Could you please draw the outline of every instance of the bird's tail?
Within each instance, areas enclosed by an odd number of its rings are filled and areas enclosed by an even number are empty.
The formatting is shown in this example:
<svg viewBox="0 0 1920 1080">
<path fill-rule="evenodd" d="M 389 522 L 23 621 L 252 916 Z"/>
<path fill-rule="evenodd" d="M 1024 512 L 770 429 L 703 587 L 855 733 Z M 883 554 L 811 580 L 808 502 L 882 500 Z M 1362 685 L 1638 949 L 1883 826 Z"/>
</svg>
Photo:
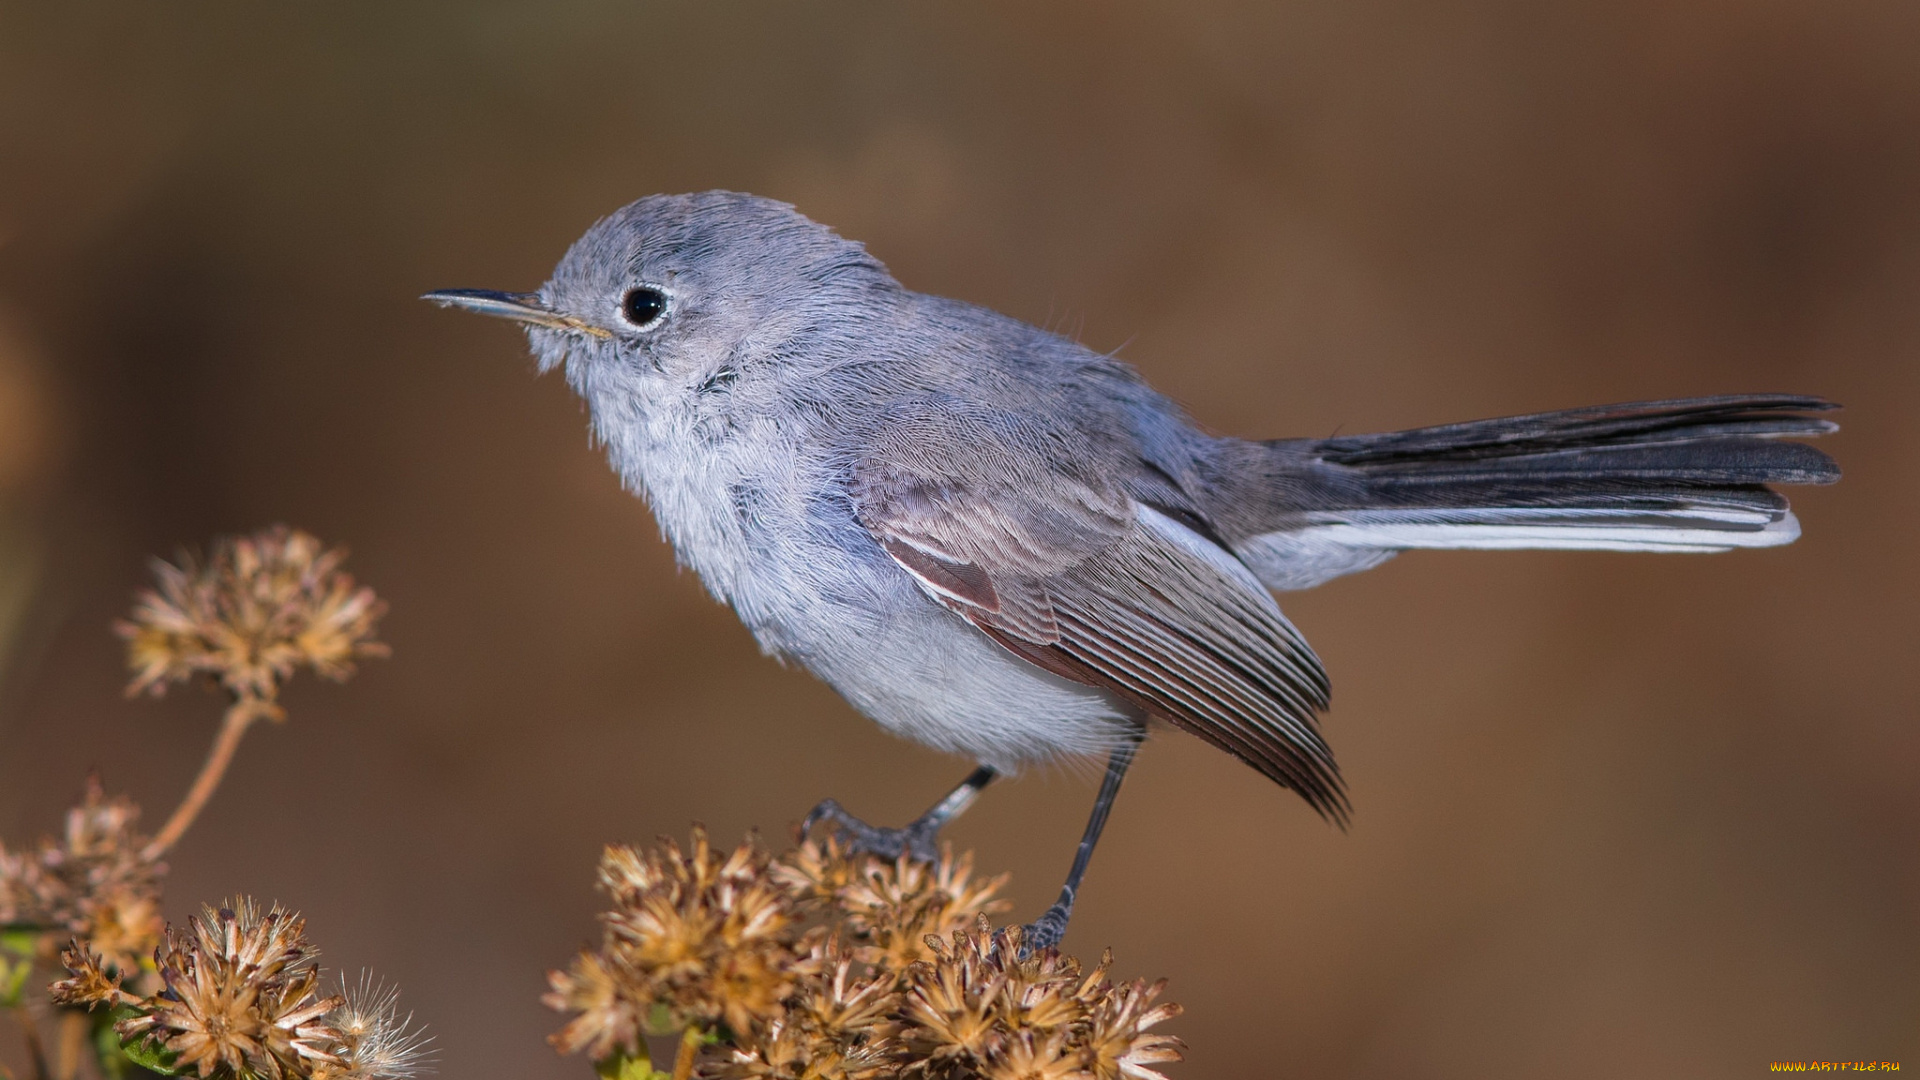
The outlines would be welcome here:
<svg viewBox="0 0 1920 1080">
<path fill-rule="evenodd" d="M 1267 530 L 1234 545 L 1266 583 L 1275 588 L 1299 588 L 1378 563 L 1402 548 L 1503 549 L 1537 548 L 1701 552 L 1789 544 L 1800 532 L 1786 499 L 1765 484 L 1830 484 L 1840 476 L 1833 459 L 1811 446 L 1785 440 L 1831 433 L 1838 425 L 1814 415 L 1837 407 L 1819 398 L 1785 395 L 1743 395 L 1603 406 L 1377 434 L 1263 443 L 1281 495 Z"/>
</svg>

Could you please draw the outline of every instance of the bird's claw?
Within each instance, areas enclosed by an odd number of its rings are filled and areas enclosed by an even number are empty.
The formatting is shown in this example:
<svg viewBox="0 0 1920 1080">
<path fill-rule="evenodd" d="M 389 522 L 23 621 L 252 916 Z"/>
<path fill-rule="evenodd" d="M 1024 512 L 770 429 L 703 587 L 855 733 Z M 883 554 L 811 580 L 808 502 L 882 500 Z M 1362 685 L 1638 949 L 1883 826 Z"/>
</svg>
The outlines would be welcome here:
<svg viewBox="0 0 1920 1080">
<path fill-rule="evenodd" d="M 921 820 L 902 828 L 889 828 L 873 826 L 852 815 L 835 800 L 828 798 L 816 805 L 803 820 L 800 831 L 804 838 L 818 825 L 825 824 L 838 834 L 851 852 L 869 854 L 888 859 L 897 859 L 904 855 L 916 861 L 930 863 L 938 860 L 938 826 Z"/>
<path fill-rule="evenodd" d="M 1071 907 L 1056 902 L 1034 922 L 1023 926 L 1020 941 L 1021 960 L 1043 950 L 1057 947 L 1064 936 L 1071 914 Z"/>
</svg>

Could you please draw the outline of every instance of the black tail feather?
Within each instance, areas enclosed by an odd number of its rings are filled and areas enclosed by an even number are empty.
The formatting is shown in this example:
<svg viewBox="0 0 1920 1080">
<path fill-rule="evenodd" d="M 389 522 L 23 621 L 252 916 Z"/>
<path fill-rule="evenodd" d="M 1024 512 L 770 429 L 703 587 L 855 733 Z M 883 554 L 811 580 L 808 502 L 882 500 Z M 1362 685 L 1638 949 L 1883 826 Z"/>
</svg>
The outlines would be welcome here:
<svg viewBox="0 0 1920 1080">
<path fill-rule="evenodd" d="M 1749 395 L 1611 405 L 1376 434 L 1270 444 L 1318 461 L 1319 496 L 1334 500 L 1312 508 L 1439 506 L 1516 507 L 1699 499 L 1711 488 L 1732 502 L 1754 506 L 1785 505 L 1761 484 L 1831 484 L 1841 475 L 1832 458 L 1810 445 L 1782 440 L 1818 436 L 1838 429 L 1832 421 L 1811 415 L 1838 407 L 1820 398 L 1786 395 Z"/>
<path fill-rule="evenodd" d="M 1519 473 L 1602 471 L 1606 473 L 1702 483 L 1827 483 L 1839 478 L 1831 458 L 1811 447 L 1774 440 L 1817 436 L 1838 430 L 1834 422 L 1807 414 L 1830 411 L 1838 406 L 1819 398 L 1793 395 L 1744 395 L 1609 405 L 1376 434 L 1330 438 L 1313 443 L 1314 455 L 1327 462 L 1372 471 L 1379 468 L 1441 470 L 1448 464 L 1472 462 L 1481 476 L 1498 472 L 1498 459 L 1531 459 L 1524 465 L 1512 462 Z"/>
</svg>

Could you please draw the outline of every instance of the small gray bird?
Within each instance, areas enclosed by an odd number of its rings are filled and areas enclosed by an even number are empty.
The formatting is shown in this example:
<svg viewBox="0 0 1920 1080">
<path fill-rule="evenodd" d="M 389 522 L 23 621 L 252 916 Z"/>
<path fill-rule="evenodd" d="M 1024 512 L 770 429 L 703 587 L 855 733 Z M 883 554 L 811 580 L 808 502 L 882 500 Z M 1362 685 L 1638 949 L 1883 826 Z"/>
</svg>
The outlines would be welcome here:
<svg viewBox="0 0 1920 1080">
<path fill-rule="evenodd" d="M 523 323 L 542 372 L 563 367 L 622 482 L 649 502 L 667 539 L 717 599 L 732 605 L 767 653 L 805 666 L 888 730 L 980 763 L 954 791 L 904 829 L 871 827 L 828 799 L 809 813 L 867 852 L 932 859 L 936 834 L 997 776 L 1028 762 L 1105 754 L 1108 769 L 1060 898 L 1029 930 L 1033 946 L 1056 944 L 1122 778 L 1150 721 L 1165 721 L 1232 753 L 1340 824 L 1349 812 L 1339 771 L 1316 723 L 1330 701 L 1326 672 L 1269 592 L 1307 588 L 1416 548 L 1706 552 L 1789 544 L 1800 531 L 1785 499 L 1764 484 L 1829 484 L 1840 475 L 1831 458 L 1791 439 L 1835 431 L 1818 397 L 1743 395 L 1605 406 L 1372 435 L 1254 441 L 1208 435 L 1118 359 L 978 306 L 906 290 L 865 249 L 781 203 L 740 193 L 645 197 L 591 227 L 537 293 L 445 289 L 424 299 Z"/>
</svg>

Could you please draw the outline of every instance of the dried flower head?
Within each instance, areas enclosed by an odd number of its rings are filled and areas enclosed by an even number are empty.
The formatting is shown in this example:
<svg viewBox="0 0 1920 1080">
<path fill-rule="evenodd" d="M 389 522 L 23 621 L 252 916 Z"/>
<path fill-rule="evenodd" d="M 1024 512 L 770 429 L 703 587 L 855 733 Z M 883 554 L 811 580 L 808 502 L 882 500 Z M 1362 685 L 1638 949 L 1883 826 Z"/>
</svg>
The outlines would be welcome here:
<svg viewBox="0 0 1920 1080">
<path fill-rule="evenodd" d="M 857 974 L 854 954 L 830 940 L 817 942 L 793 994 L 782 1013 L 761 1027 L 735 1033 L 732 1052 L 703 1071 L 705 1076 L 743 1080 L 876 1080 L 897 1075 L 903 1063 L 902 1048 L 895 1038 L 899 1032 L 897 979 L 886 973 Z"/>
<path fill-rule="evenodd" d="M 903 1038 L 911 1053 L 935 1077 L 1044 1078 L 1073 1076 L 1112 1080 L 1165 1080 L 1148 1065 L 1181 1059 L 1181 1044 L 1176 1038 L 1146 1034 L 1148 1029 L 1180 1013 L 1178 1005 L 1151 1005 L 1163 986 L 1140 981 L 1117 988 L 1107 979 L 1112 954 L 1106 954 L 1097 968 L 1083 976 L 1078 961 L 1049 948 L 1023 956 L 1020 928 L 995 932 L 983 916 L 972 932 L 955 932 L 950 943 L 930 942 L 936 959 L 915 965 L 906 978 L 903 1013 L 913 1026 Z"/>
<path fill-rule="evenodd" d="M 339 569 L 345 549 L 326 548 L 312 535 L 278 525 L 249 536 L 218 541 L 205 562 L 188 553 L 177 565 L 155 561 L 158 588 L 140 594 L 130 620 L 116 625 L 117 632 L 129 641 L 129 662 L 135 673 L 128 693 L 163 693 L 166 684 L 204 673 L 214 678 L 237 698 L 272 705 L 281 684 L 299 667 L 310 667 L 320 676 L 341 681 L 352 672 L 355 659 L 387 655 L 387 648 L 373 639 L 375 624 L 386 608 L 368 587 L 355 587 L 352 577 Z"/>
<path fill-rule="evenodd" d="M 1106 991 L 1094 1002 L 1084 1041 L 1090 1057 L 1091 1073 L 1103 1080 L 1121 1075 L 1139 1080 L 1164 1080 L 1163 1075 L 1148 1066 L 1182 1061 L 1184 1044 L 1175 1036 L 1148 1034 L 1148 1030 L 1181 1014 L 1181 1007 L 1173 1003 L 1153 1004 L 1166 987 L 1166 979 L 1149 983 L 1143 978 Z M 1112 958 L 1108 952 L 1100 969 L 1103 973 Z"/>
<path fill-rule="evenodd" d="M 335 1042 L 328 1049 L 333 1060 L 321 1059 L 313 1069 L 312 1080 L 411 1080 L 427 1069 L 430 1038 L 413 1026 L 411 1014 L 401 1016 L 397 988 L 375 982 L 364 972 L 358 983 L 350 986 L 341 978 L 341 1004 L 326 1015 L 323 1022 L 336 1033 Z"/>
<path fill-rule="evenodd" d="M 37 928 L 47 933 L 47 956 L 61 936 L 76 935 L 86 939 L 107 967 L 128 978 L 151 966 L 149 955 L 160 940 L 159 881 L 166 867 L 146 850 L 148 840 L 135 829 L 140 809 L 126 798 L 107 798 L 97 776 L 89 776 L 81 802 L 67 813 L 62 837 L 43 837 L 32 851 L 10 852 L 0 844 L 0 925 Z"/>
<path fill-rule="evenodd" d="M 1107 978 L 1110 957 L 1090 973 L 1052 948 L 1023 956 L 1020 928 L 995 931 L 986 915 L 1004 905 L 993 896 L 1006 880 L 975 881 L 970 859 L 946 853 L 932 865 L 849 854 L 836 841 L 810 842 L 774 861 L 747 842 L 723 859 L 698 828 L 688 853 L 669 840 L 652 849 L 610 848 L 601 862 L 600 883 L 613 900 L 602 945 L 552 976 L 548 1005 L 576 1015 L 552 1041 L 564 1053 L 583 1049 L 604 1065 L 645 1052 L 641 1036 L 684 1027 L 683 1054 L 702 1044 L 696 1034 L 713 1032 L 724 1045 L 700 1060 L 684 1056 L 674 1073 L 732 1080 L 868 1080 L 912 1074 L 932 1079 L 1162 1080 L 1149 1066 L 1181 1057 L 1179 1040 L 1146 1032 L 1180 1010 L 1154 1002 L 1162 987 L 1138 982 L 1115 987 Z"/>
<path fill-rule="evenodd" d="M 141 999 L 121 989 L 121 977 L 118 972 L 103 965 L 100 957 L 76 939 L 62 952 L 61 961 L 69 976 L 50 985 L 49 994 L 54 1003 L 91 1010 L 103 1006 L 110 1008 L 118 1006 L 135 1004 Z"/>
<path fill-rule="evenodd" d="M 687 852 L 670 839 L 644 852 L 625 846 L 608 847 L 600 865 L 600 883 L 614 904 L 602 917 L 605 930 L 601 949 L 581 955 L 569 971 L 552 973 L 546 1002 L 556 1009 L 581 1013 L 553 1038 L 564 1053 L 584 1048 L 600 1059 L 618 1048 L 636 1051 L 643 1022 L 658 1005 L 669 1011 L 674 1026 L 726 1024 L 741 1031 L 776 1013 L 779 1003 L 792 991 L 798 940 L 796 903 L 767 875 L 768 857 L 749 839 L 724 858 L 712 849 L 704 829 L 695 828 Z"/>
<path fill-rule="evenodd" d="M 894 861 L 846 852 L 836 837 L 822 841 L 809 839 L 774 865 L 774 876 L 812 910 L 830 912 L 861 961 L 894 973 L 931 956 L 925 941 L 971 927 L 980 916 L 1002 912 L 1009 905 L 995 896 L 1007 880 L 1006 875 L 983 881 L 973 879 L 971 853 L 955 858 L 949 846 L 935 863 L 918 862 L 904 856 Z"/>
<path fill-rule="evenodd" d="M 263 913 L 255 901 L 242 899 L 220 909 L 206 909 L 182 935 L 167 929 L 157 960 L 161 989 L 144 997 L 125 990 L 121 974 L 85 943 L 77 940 L 60 956 L 69 976 L 49 987 L 53 1003 L 73 1008 L 117 1008 L 127 1015 L 112 1026 L 139 1063 L 172 1075 L 192 1074 L 207 1080 L 412 1080 L 425 1070 L 428 1039 L 399 1010 L 397 991 L 363 976 L 356 987 L 341 982 L 340 993 L 321 997 L 315 950 L 304 937 L 304 920 L 276 906 Z"/>
<path fill-rule="evenodd" d="M 192 919 L 189 933 L 177 935 L 169 928 L 157 959 L 165 991 L 140 1003 L 137 1014 L 114 1025 L 122 1040 L 144 1043 L 174 1056 L 172 1068 L 180 1074 L 192 1071 L 204 1080 L 218 1073 L 230 1080 L 308 1078 L 316 1065 L 344 1065 L 333 1049 L 341 1044 L 341 1034 L 326 1022 L 327 1015 L 345 1003 L 343 996 L 319 997 L 316 952 L 304 937 L 304 920 L 276 906 L 264 913 L 248 898 Z"/>
</svg>

